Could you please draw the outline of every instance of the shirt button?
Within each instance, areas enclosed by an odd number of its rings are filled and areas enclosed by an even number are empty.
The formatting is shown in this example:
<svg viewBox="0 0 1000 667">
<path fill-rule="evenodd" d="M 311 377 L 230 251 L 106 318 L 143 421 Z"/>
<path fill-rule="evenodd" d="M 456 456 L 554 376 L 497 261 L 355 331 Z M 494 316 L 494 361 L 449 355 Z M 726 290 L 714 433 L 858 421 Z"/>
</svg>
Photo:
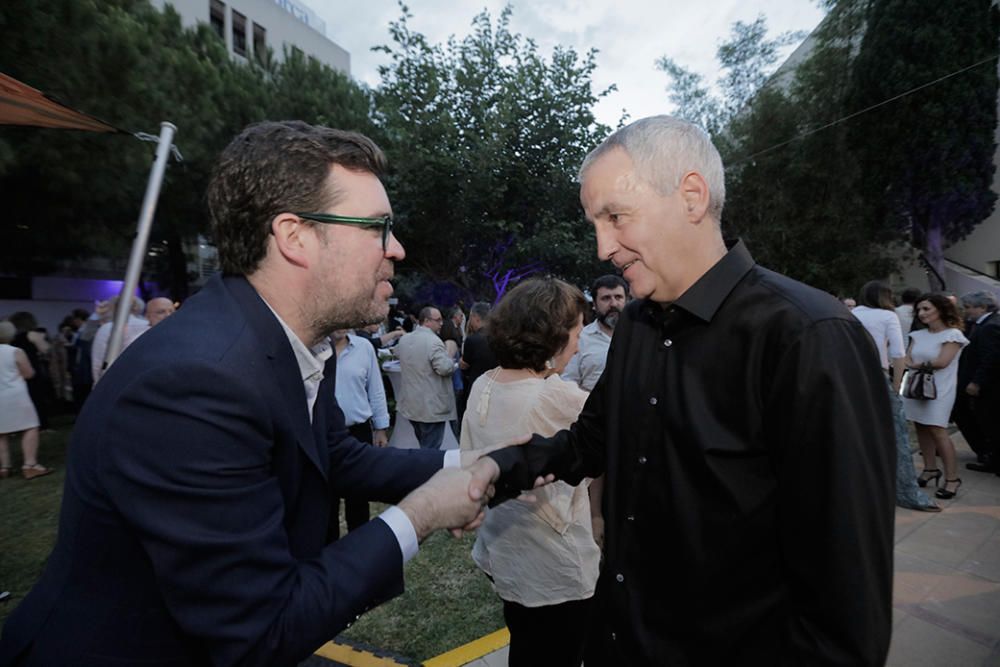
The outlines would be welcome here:
<svg viewBox="0 0 1000 667">
<path fill-rule="evenodd" d="M 616 634 L 615 632 L 611 632 L 610 637 L 612 641 L 615 641 L 616 639 Z"/>
<path fill-rule="evenodd" d="M 629 515 L 625 518 L 630 522 L 634 522 L 635 520 L 635 516 L 633 515 Z"/>
<path fill-rule="evenodd" d="M 668 348 L 672 346 L 672 340 L 668 338 L 663 341 L 663 346 Z"/>
<path fill-rule="evenodd" d="M 642 465 L 643 465 L 647 462 L 647 458 L 644 456 L 639 456 L 638 459 L 638 463 Z"/>
<path fill-rule="evenodd" d="M 658 401 L 659 400 L 655 397 L 651 397 L 649 400 L 649 404 L 654 406 L 657 405 Z"/>
<path fill-rule="evenodd" d="M 624 581 L 624 576 L 620 573 L 616 575 L 616 581 L 619 583 L 623 583 Z"/>
</svg>

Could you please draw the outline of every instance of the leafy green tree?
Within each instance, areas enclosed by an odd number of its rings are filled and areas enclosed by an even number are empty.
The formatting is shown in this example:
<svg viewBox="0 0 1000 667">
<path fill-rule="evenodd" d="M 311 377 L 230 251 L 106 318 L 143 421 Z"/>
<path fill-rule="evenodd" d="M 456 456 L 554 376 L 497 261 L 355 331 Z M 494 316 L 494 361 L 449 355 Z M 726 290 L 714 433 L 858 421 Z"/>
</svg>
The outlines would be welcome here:
<svg viewBox="0 0 1000 667">
<path fill-rule="evenodd" d="M 548 59 L 539 54 L 535 43 L 509 30 L 511 8 L 505 9 L 494 24 L 486 11 L 475 17 L 470 36 L 435 45 L 409 27 L 410 12 L 402 5 L 402 17 L 389 26 L 393 43 L 379 48 L 391 56 L 391 63 L 380 70 L 382 81 L 375 93 L 376 120 L 394 166 L 390 184 L 401 236 L 409 254 L 401 270 L 411 267 L 433 281 L 450 281 L 473 297 L 494 296 L 505 278 L 546 270 L 584 284 L 603 269 L 596 262 L 592 232 L 582 216 L 575 174 L 583 158 L 610 130 L 595 121 L 592 105 L 608 91 L 593 93 L 594 51 L 581 58 L 573 49 L 556 48 Z"/>
<path fill-rule="evenodd" d="M 854 157 L 846 142 L 847 125 L 833 122 L 850 114 L 846 97 L 852 71 L 850 66 L 860 23 L 856 9 L 843 4 L 833 10 L 813 34 L 810 55 L 792 71 L 769 80 L 727 128 L 728 201 L 724 221 L 731 232 L 746 239 L 759 262 L 783 273 L 836 294 L 852 295 L 864 281 L 890 274 L 897 266 L 893 243 L 898 237 L 897 232 L 866 213 L 858 193 L 859 175 Z"/>
<path fill-rule="evenodd" d="M 929 0 L 870 0 L 865 9 L 866 28 L 854 62 L 850 103 L 859 110 L 892 100 L 853 121 L 850 140 L 864 174 L 861 184 L 867 210 L 908 235 L 939 275 L 943 275 L 943 250 L 948 244 L 962 239 L 993 211 L 997 196 L 992 190 L 994 167 L 998 80 L 996 59 L 1000 32 L 1000 11 L 991 0 L 971 0 L 957 5 Z"/>
<path fill-rule="evenodd" d="M 759 15 L 752 23 L 734 22 L 728 39 L 719 45 L 715 55 L 724 74 L 717 81 L 720 94 L 713 93 L 704 77 L 687 69 L 668 56 L 663 56 L 656 61 L 656 67 L 669 76 L 668 98 L 676 107 L 678 116 L 698 124 L 714 137 L 722 136 L 726 127 L 749 103 L 766 81 L 783 48 L 802 39 L 805 33 L 787 31 L 772 39 L 767 38 L 767 22 L 764 15 Z"/>
<path fill-rule="evenodd" d="M 144 0 L 51 0 L 42 8 L 26 0 L 10 0 L 0 5 L 0 25 L 6 38 L 0 42 L 0 69 L 122 129 L 158 134 L 160 121 L 168 120 L 179 127 L 175 140 L 185 160 L 168 166 L 156 214 L 146 271 L 179 298 L 186 293 L 188 280 L 183 244 L 208 231 L 203 196 L 215 156 L 246 124 L 266 119 L 295 118 L 370 132 L 370 94 L 347 77 L 293 51 L 280 63 L 268 55 L 263 64 L 238 62 L 228 55 L 220 38 L 205 24 L 186 30 L 171 7 L 158 12 Z M 61 260 L 85 257 L 121 258 L 111 263 L 112 269 L 123 270 L 155 147 L 126 135 L 114 136 L 30 128 L 0 128 L 0 186 L 4 190 L 11 242 L 0 247 L 0 272 L 29 275 L 56 269 Z"/>
</svg>

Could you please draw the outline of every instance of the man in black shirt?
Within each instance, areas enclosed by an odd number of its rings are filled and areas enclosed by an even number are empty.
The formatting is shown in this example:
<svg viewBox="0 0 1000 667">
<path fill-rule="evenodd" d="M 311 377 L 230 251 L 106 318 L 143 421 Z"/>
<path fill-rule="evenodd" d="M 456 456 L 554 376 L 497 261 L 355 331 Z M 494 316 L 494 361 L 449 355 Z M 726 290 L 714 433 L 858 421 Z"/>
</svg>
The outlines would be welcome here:
<svg viewBox="0 0 1000 667">
<path fill-rule="evenodd" d="M 607 476 L 602 509 L 605 520 L 605 554 L 598 588 L 600 619 L 594 634 L 600 665 L 883 665 L 891 631 L 894 468 L 893 424 L 878 357 L 864 329 L 834 297 L 758 266 L 741 242 L 724 242 L 719 223 L 724 199 L 724 173 L 719 155 L 704 132 L 687 122 L 662 116 L 641 120 L 616 132 L 588 156 L 581 169 L 581 202 L 596 231 L 598 255 L 619 267 L 636 298 L 625 310 L 614 332 L 604 373 L 572 429 L 489 454 L 498 467 L 497 496 L 510 497 L 550 473 L 573 485 L 585 477 Z"/>
<path fill-rule="evenodd" d="M 469 321 L 469 334 L 465 340 L 461 360 L 461 365 L 466 393 L 470 390 L 472 385 L 479 376 L 498 365 L 495 355 L 490 347 L 485 326 L 490 310 L 490 304 L 483 302 L 476 302 L 470 310 Z"/>
</svg>

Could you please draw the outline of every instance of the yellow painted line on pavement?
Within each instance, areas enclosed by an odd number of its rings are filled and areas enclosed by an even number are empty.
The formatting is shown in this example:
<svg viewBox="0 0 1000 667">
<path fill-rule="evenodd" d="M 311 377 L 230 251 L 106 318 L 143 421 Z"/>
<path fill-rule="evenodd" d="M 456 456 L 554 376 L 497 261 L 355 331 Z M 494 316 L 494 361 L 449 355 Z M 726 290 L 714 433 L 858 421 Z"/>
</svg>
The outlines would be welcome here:
<svg viewBox="0 0 1000 667">
<path fill-rule="evenodd" d="M 423 662 L 424 667 L 459 667 L 500 649 L 509 644 L 510 640 L 509 630 L 505 627 L 493 633 Z"/>
<path fill-rule="evenodd" d="M 392 659 L 378 656 L 366 651 L 360 650 L 346 645 L 328 642 L 315 651 L 316 655 L 353 667 L 398 667 L 402 664 Z"/>
</svg>

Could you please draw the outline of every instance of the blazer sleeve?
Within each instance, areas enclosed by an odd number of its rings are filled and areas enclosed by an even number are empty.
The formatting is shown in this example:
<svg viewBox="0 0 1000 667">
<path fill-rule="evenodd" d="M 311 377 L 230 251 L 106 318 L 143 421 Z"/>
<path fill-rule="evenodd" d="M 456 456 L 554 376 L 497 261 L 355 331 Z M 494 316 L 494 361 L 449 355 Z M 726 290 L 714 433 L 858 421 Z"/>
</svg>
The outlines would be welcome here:
<svg viewBox="0 0 1000 667">
<path fill-rule="evenodd" d="M 444 343 L 439 340 L 433 340 L 429 346 L 429 354 L 430 364 L 433 370 L 437 375 L 445 377 L 451 376 L 455 370 L 455 363 L 452 357 L 449 356 Z"/>
<path fill-rule="evenodd" d="M 393 504 L 397 503 L 411 491 L 422 484 L 443 467 L 444 452 L 439 450 L 385 448 L 373 447 L 349 435 L 341 409 L 335 406 L 328 431 L 328 448 L 330 455 L 330 477 L 339 495 L 359 497 Z"/>
<path fill-rule="evenodd" d="M 99 464 L 109 497 L 148 555 L 165 602 L 181 631 L 203 643 L 214 665 L 265 665 L 296 664 L 380 599 L 391 597 L 402 591 L 402 555 L 393 533 L 383 521 L 370 522 L 324 548 L 316 558 L 301 560 L 292 557 L 283 521 L 286 508 L 277 478 L 272 474 L 270 454 L 273 441 L 272 405 L 239 373 L 220 370 L 220 366 L 187 362 L 140 373 L 111 405 Z"/>
</svg>

